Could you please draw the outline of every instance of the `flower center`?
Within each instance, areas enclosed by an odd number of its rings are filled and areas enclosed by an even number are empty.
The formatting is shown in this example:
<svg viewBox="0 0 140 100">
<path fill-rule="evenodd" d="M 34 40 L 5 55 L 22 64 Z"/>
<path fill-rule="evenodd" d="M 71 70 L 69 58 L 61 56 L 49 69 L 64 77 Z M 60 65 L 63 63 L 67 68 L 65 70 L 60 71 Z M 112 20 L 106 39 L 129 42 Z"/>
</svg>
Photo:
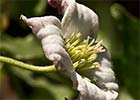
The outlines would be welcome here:
<svg viewBox="0 0 140 100">
<path fill-rule="evenodd" d="M 101 63 L 97 62 L 96 61 L 98 55 L 96 54 L 104 52 L 105 50 L 101 44 L 102 41 L 98 42 L 99 43 L 95 42 L 95 39 L 91 39 L 88 35 L 87 39 L 83 40 L 81 40 L 81 33 L 75 34 L 76 33 L 72 33 L 70 37 L 65 41 L 66 49 L 66 50 L 69 54 L 74 64 L 74 66 L 76 69 L 77 70 L 87 70 L 95 68 L 97 68 L 101 65 L 99 64 Z"/>
</svg>

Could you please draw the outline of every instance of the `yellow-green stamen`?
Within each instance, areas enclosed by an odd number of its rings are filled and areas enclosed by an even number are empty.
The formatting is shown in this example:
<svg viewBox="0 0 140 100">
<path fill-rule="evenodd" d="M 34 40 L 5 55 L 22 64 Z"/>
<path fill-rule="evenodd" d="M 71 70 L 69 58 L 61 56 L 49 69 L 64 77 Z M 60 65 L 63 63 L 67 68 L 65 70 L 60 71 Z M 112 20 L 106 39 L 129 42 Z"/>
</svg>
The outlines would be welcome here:
<svg viewBox="0 0 140 100">
<path fill-rule="evenodd" d="M 76 69 L 81 70 L 86 70 L 96 68 L 100 66 L 101 65 L 97 62 L 94 61 L 97 59 L 97 54 L 100 53 L 104 52 L 105 50 L 101 44 L 102 41 L 101 41 L 97 43 L 96 44 L 95 39 L 93 39 L 90 41 L 91 38 L 88 35 L 87 39 L 83 40 L 81 40 L 81 35 L 82 37 L 81 33 L 75 34 L 76 33 L 72 33 L 70 37 L 65 41 L 66 49 L 66 50 L 69 54 L 74 64 L 73 64 Z"/>
</svg>

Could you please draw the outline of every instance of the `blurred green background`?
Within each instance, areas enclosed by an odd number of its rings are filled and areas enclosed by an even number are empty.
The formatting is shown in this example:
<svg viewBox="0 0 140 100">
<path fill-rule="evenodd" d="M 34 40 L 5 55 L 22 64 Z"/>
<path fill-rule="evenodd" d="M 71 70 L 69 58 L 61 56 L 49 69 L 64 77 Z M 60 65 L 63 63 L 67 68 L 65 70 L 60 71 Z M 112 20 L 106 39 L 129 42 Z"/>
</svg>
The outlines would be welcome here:
<svg viewBox="0 0 140 100">
<path fill-rule="evenodd" d="M 139 71 L 140 71 L 139 67 L 140 55 L 139 48 L 140 50 L 140 44 L 139 39 L 140 35 L 139 28 L 139 0 L 77 0 L 78 2 L 83 4 L 94 10 L 98 14 L 100 22 L 100 28 L 97 40 L 103 40 L 103 44 L 110 50 L 112 57 L 112 61 L 120 89 L 120 94 L 118 100 L 140 100 L 140 88 L 139 81 L 140 77 Z M 51 8 L 47 3 L 47 0 L 1 0 L 0 3 L 0 55 L 7 56 L 24 62 L 33 64 L 38 65 L 47 65 L 52 64 L 44 56 L 41 46 L 39 42 L 28 27 L 19 19 L 19 15 L 23 14 L 29 17 L 36 16 L 54 15 L 61 19 L 63 17 L 57 13 L 55 9 Z M 0 99 L 5 100 L 39 100 L 64 100 L 64 97 L 71 99 L 75 97 L 78 93 L 72 89 L 72 84 L 70 80 L 63 76 L 58 73 L 36 73 L 21 69 L 20 68 L 10 67 L 11 65 L 0 63 Z"/>
</svg>

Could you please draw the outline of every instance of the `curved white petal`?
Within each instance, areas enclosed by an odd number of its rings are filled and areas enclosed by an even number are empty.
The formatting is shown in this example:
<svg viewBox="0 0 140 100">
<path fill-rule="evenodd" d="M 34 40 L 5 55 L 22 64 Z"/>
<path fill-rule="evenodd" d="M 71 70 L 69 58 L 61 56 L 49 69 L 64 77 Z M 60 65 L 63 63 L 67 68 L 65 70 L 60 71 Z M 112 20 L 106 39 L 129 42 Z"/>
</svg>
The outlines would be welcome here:
<svg viewBox="0 0 140 100">
<path fill-rule="evenodd" d="M 113 67 L 111 63 L 111 58 L 109 53 L 107 49 L 106 48 L 106 52 L 105 52 L 98 54 L 97 63 L 98 61 L 101 65 L 100 67 L 94 70 L 89 71 L 88 73 L 88 77 L 90 78 L 94 78 L 96 81 L 99 87 L 101 87 L 103 89 L 113 89 L 117 91 L 118 89 L 118 85 L 114 82 L 116 82 L 115 75 L 113 69 Z"/>
<path fill-rule="evenodd" d="M 98 17 L 92 10 L 85 6 L 81 4 L 76 3 L 75 0 L 63 0 L 61 7 L 62 5 L 63 9 L 62 12 L 63 10 L 64 15 L 62 19 L 62 24 L 64 35 L 65 38 L 69 37 L 70 34 L 74 32 L 76 33 L 80 33 L 79 32 L 83 34 L 83 38 L 87 37 L 88 36 L 93 36 L 91 37 L 96 38 L 97 33 L 98 29 L 98 23 L 99 25 L 98 18 Z"/>
<path fill-rule="evenodd" d="M 73 82 L 75 90 L 76 89 L 80 92 L 79 96 L 79 100 L 115 100 L 118 96 L 118 89 L 119 89 L 118 85 L 115 80 L 115 75 L 112 69 L 112 64 L 111 64 L 109 55 L 108 51 L 105 52 L 97 56 L 100 57 L 96 60 L 101 63 L 101 65 L 98 69 L 90 70 L 86 75 L 89 79 L 93 79 L 93 77 L 96 81 L 94 85 L 94 83 L 90 83 L 90 82 L 84 79 L 78 74 L 75 72 L 76 73 L 72 74 L 71 79 Z"/>
<path fill-rule="evenodd" d="M 47 33 L 45 34 L 50 34 L 52 35 L 47 35 L 41 40 L 42 46 L 43 44 L 43 49 L 45 54 L 48 59 L 53 61 L 56 66 L 57 69 L 63 72 L 68 76 L 70 75 L 70 73 L 74 71 L 73 63 L 72 62 L 69 56 L 64 47 L 64 42 L 60 34 L 61 32 L 62 34 L 62 30 L 61 30 L 57 27 L 53 25 L 49 25 L 42 31 L 45 32 Z M 56 33 L 53 33 L 54 32 Z"/>
<path fill-rule="evenodd" d="M 50 25 L 51 25 L 51 24 L 56 26 L 61 29 L 61 24 L 58 18 L 57 18 L 53 16 L 36 17 L 28 18 L 26 16 L 22 15 L 21 14 L 20 19 L 21 19 L 32 29 L 33 33 L 36 33 L 43 28 L 45 28 L 45 26 Z"/>
<path fill-rule="evenodd" d="M 61 28 L 61 24 L 59 20 L 55 17 L 54 16 L 38 17 L 29 18 L 29 19 L 22 15 L 21 18 L 24 21 L 29 25 L 32 30 L 41 41 L 43 50 L 45 54 L 46 57 L 54 63 L 57 69 L 63 72 L 65 72 L 65 73 L 68 77 L 74 70 L 73 64 L 69 56 L 64 47 L 63 33 Z"/>
</svg>

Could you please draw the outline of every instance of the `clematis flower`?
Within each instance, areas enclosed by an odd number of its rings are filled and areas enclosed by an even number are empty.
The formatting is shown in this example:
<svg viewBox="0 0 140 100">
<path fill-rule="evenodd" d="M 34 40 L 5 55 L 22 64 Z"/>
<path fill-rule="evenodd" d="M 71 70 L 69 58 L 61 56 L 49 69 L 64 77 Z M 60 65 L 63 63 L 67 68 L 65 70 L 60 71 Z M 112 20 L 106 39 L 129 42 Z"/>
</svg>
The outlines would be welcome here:
<svg viewBox="0 0 140 100">
<path fill-rule="evenodd" d="M 75 71 L 72 60 L 66 49 L 65 42 L 65 41 L 69 39 L 72 33 L 79 34 L 77 33 L 82 33 L 82 37 L 81 41 L 89 36 L 95 39 L 98 31 L 98 16 L 92 10 L 85 6 L 76 2 L 75 0 L 48 0 L 49 5 L 57 9 L 57 11 L 63 15 L 62 21 L 61 21 L 57 18 L 53 16 L 38 17 L 28 18 L 22 14 L 20 18 L 30 27 L 35 34 L 41 41 L 45 55 L 49 60 L 53 61 L 54 65 L 55 65 L 57 70 L 62 73 L 69 77 L 72 80 L 73 84 L 73 88 L 79 91 L 79 95 L 77 99 L 78 100 L 114 100 L 117 98 L 118 94 L 118 85 L 116 82 L 115 76 L 114 72 L 112 68 L 111 59 L 110 55 L 107 49 L 104 47 L 105 51 L 98 54 L 97 53 L 97 57 L 96 62 L 100 62 L 100 67 L 86 71 L 84 75 L 90 80 L 95 80 L 95 82 L 91 82 L 83 78 L 80 74 Z"/>
</svg>

